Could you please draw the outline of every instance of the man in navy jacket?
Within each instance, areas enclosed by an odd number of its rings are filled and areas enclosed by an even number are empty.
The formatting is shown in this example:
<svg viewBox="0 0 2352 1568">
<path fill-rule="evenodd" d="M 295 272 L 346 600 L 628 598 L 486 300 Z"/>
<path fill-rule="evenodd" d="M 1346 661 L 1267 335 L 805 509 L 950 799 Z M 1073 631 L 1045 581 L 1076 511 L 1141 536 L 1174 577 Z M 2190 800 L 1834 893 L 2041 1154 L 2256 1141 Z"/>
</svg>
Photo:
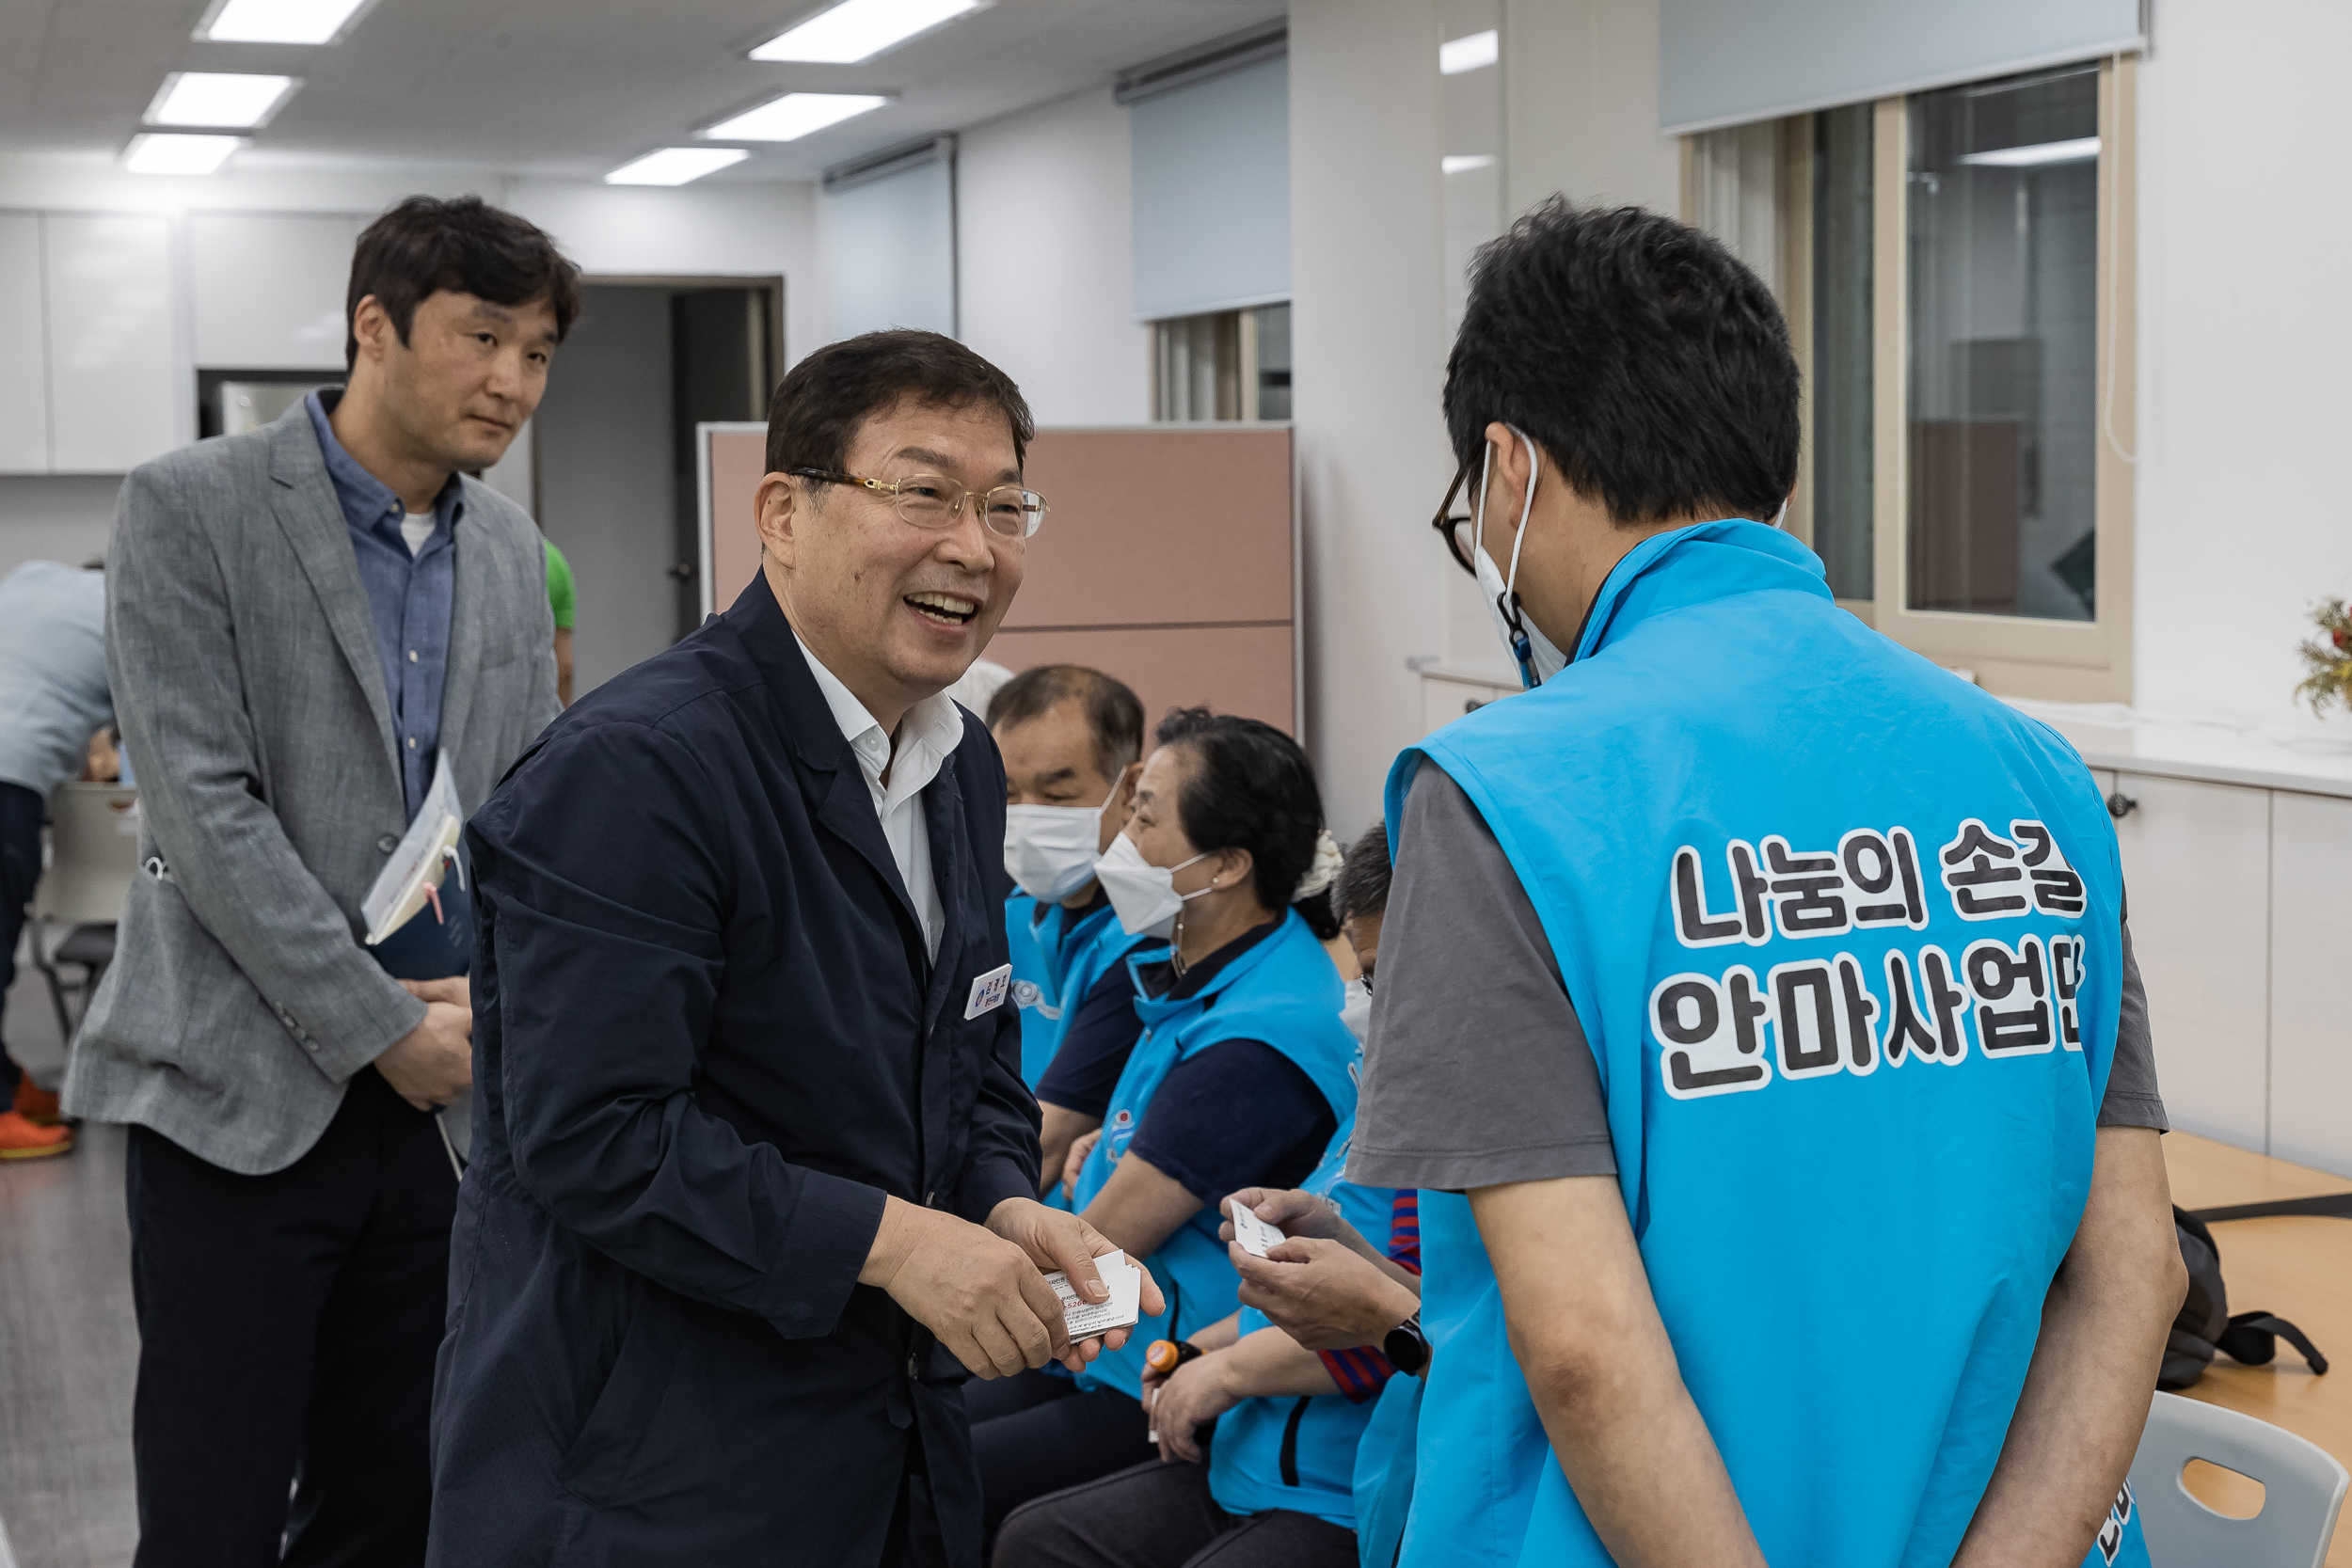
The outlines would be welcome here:
<svg viewBox="0 0 2352 1568">
<path fill-rule="evenodd" d="M 776 392 L 757 514 L 764 570 L 724 615 L 574 705 L 526 754 L 470 826 L 479 906 L 475 1159 L 462 1186 L 435 1410 L 433 1563 L 977 1564 L 979 1499 L 959 1386 L 1058 1358 L 1076 1369 L 1099 1345 L 1070 1343 L 1045 1268 L 1103 1297 L 1090 1258 L 1111 1248 L 1079 1219 L 1037 1205 L 1037 1108 L 1023 1085 L 1002 921 L 1005 775 L 983 724 L 939 693 L 979 654 L 1013 596 L 1042 501 L 1019 486 L 1029 413 L 1003 372 L 945 337 L 899 331 L 834 344 L 801 363 Z"/>
</svg>

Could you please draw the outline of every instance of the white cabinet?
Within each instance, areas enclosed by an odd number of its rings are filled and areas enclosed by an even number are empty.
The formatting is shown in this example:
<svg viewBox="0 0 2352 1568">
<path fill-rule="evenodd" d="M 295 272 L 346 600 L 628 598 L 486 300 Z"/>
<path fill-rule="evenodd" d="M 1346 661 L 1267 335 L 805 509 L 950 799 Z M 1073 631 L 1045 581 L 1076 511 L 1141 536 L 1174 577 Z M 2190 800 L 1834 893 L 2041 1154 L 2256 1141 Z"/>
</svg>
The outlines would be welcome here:
<svg viewBox="0 0 2352 1568">
<path fill-rule="evenodd" d="M 172 449 L 182 442 L 170 224 L 163 215 L 50 214 L 41 217 L 49 343 L 52 467 L 58 472 L 121 472 Z"/>
<path fill-rule="evenodd" d="M 2272 898 L 2269 911 L 2270 1054 L 2270 1153 L 2276 1157 L 2352 1174 L 2352 1005 L 2338 983 L 2351 966 L 2340 910 L 2352 893 L 2352 800 L 2280 792 L 2272 797 Z"/>
<path fill-rule="evenodd" d="M 0 214 L 0 472 L 44 472 L 50 466 L 47 362 L 39 215 L 29 214 Z"/>
<path fill-rule="evenodd" d="M 2113 785 L 2137 805 L 2117 824 L 2132 938 L 2147 997 L 2160 1087 L 2173 1126 L 2250 1148 L 2264 1149 L 2268 1139 L 2268 929 L 2271 902 L 2270 792 L 2238 786 L 2122 773 Z"/>
<path fill-rule="evenodd" d="M 199 214 L 189 218 L 190 270 L 196 364 L 204 369 L 343 369 L 345 344 L 344 304 L 358 220 L 342 214 Z"/>
</svg>

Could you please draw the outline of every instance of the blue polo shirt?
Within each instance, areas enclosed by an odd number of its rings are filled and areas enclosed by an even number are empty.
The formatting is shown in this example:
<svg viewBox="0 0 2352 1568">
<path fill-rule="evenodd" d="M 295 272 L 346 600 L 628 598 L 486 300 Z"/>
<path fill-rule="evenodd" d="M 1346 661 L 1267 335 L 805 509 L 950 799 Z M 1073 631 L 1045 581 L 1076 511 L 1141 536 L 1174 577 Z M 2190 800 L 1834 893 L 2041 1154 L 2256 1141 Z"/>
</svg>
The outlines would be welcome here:
<svg viewBox="0 0 2352 1568">
<path fill-rule="evenodd" d="M 413 556 L 401 531 L 406 508 L 401 498 L 351 457 L 336 439 L 328 417 L 342 394 L 341 388 L 325 388 L 307 395 L 305 404 L 345 520 L 376 636 L 380 668 L 401 758 L 405 809 L 413 818 L 433 778 L 451 628 L 456 526 L 465 513 L 461 480 L 453 473 L 436 499 L 434 531 Z"/>
</svg>

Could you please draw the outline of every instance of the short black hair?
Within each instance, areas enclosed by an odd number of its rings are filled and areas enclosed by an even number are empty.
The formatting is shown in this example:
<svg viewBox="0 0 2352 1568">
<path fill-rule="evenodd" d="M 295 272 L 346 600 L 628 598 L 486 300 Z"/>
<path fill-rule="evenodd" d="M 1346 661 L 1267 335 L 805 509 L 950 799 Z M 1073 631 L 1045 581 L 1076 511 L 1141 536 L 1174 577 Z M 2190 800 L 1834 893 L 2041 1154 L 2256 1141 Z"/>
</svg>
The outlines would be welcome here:
<svg viewBox="0 0 2352 1568">
<path fill-rule="evenodd" d="M 355 249 L 346 299 L 346 369 L 356 367 L 358 347 L 352 325 L 360 302 L 371 294 L 382 305 L 403 346 L 407 345 L 417 306 L 437 291 L 460 292 L 501 306 L 516 306 L 545 298 L 554 312 L 559 343 L 581 311 L 580 274 L 547 233 L 526 220 L 469 196 L 450 200 L 412 195 L 378 216 L 360 234 Z"/>
<path fill-rule="evenodd" d="M 1123 683 L 1098 670 L 1079 665 L 1058 664 L 1037 667 L 1019 674 L 997 690 L 989 702 L 986 718 L 989 727 L 1016 726 L 1041 717 L 1066 702 L 1079 701 L 1092 738 L 1100 769 L 1105 778 L 1116 781 L 1121 772 L 1140 757 L 1143 735 L 1143 707 L 1135 693 Z"/>
<path fill-rule="evenodd" d="M 1264 721 L 1193 706 L 1170 709 L 1155 729 L 1157 745 L 1184 747 L 1196 764 L 1177 798 L 1177 817 L 1186 839 L 1200 851 L 1244 847 L 1253 856 L 1252 883 L 1260 902 L 1271 910 L 1295 908 L 1321 941 L 1337 936 L 1339 925 L 1323 889 L 1293 903 L 1293 895 L 1314 862 L 1324 826 L 1319 792 L 1311 762 L 1295 740 Z"/>
<path fill-rule="evenodd" d="M 1467 466 L 1479 460 L 1486 424 L 1499 420 L 1527 433 L 1578 494 L 1599 500 L 1618 525 L 1634 526 L 1697 515 L 1773 519 L 1795 483 L 1800 443 L 1800 380 L 1785 321 L 1769 289 L 1716 240 L 1694 229 L 1640 208 L 1583 209 L 1555 195 L 1476 253 L 1467 308 L 1449 362 L 1443 404 L 1454 455 Z"/>
<path fill-rule="evenodd" d="M 1376 822 L 1349 846 L 1329 893 L 1335 918 L 1342 924 L 1357 916 L 1384 914 L 1391 879 L 1391 862 L 1385 822 Z"/>
<path fill-rule="evenodd" d="M 779 474 L 800 467 L 841 471 L 859 429 L 867 419 L 904 401 L 956 409 L 986 406 L 1003 414 L 1010 428 L 1018 468 L 1035 431 L 1031 413 L 1016 384 L 999 368 L 955 340 L 929 330 L 897 329 L 865 334 L 820 347 L 795 365 L 777 388 L 771 404 L 766 452 L 767 470 Z"/>
</svg>

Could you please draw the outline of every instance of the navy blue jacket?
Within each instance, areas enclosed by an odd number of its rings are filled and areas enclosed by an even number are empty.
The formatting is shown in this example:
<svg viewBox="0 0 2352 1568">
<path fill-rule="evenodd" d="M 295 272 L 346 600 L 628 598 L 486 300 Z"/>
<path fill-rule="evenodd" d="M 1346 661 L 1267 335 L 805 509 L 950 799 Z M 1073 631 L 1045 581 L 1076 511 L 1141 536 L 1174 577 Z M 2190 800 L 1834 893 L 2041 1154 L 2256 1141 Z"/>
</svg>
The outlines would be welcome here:
<svg viewBox="0 0 2352 1568">
<path fill-rule="evenodd" d="M 1037 1193 L 1037 1109 L 1021 1080 L 1018 1013 L 1007 1005 L 966 1020 L 976 978 L 1005 963 L 1004 773 L 977 718 L 922 799 L 946 927 L 932 964 L 860 771 L 766 582 L 756 581 L 731 610 L 583 699 L 528 751 L 469 827 L 481 921 L 472 984 L 476 1085 L 474 1147 L 453 1232 L 449 1328 L 435 1377 L 434 1564 L 876 1563 L 917 1431 L 951 1563 L 977 1564 L 979 1498 L 956 1362 L 879 1289 L 855 1284 L 889 1194 L 979 1220 L 1002 1198 Z"/>
</svg>

